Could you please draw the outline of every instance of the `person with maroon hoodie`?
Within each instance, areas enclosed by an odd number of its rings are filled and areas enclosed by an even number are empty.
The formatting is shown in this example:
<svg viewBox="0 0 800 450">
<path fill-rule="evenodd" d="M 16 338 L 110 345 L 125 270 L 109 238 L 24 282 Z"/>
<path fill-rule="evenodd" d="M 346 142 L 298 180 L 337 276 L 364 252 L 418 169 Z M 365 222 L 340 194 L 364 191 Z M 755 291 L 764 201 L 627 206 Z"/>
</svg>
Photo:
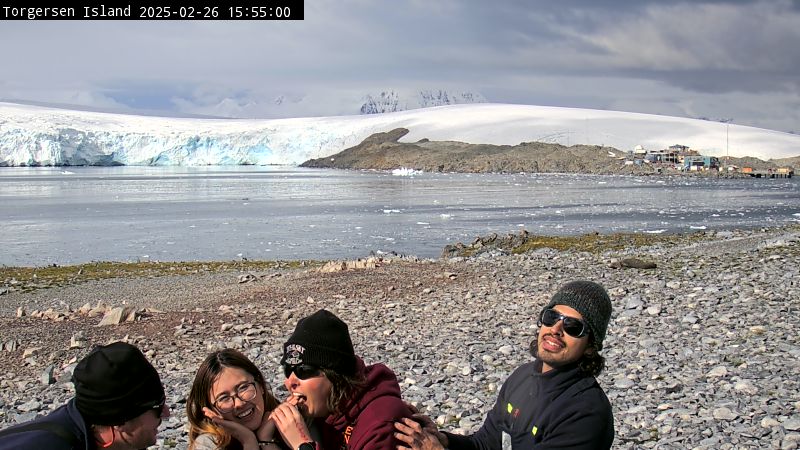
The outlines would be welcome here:
<svg viewBox="0 0 800 450">
<path fill-rule="evenodd" d="M 323 309 L 300 320 L 293 333 L 283 345 L 284 352 L 281 361 L 286 379 L 284 384 L 289 392 L 289 398 L 270 413 L 283 440 L 293 450 L 395 450 L 400 443 L 394 436 L 394 422 L 411 416 L 412 412 L 401 398 L 399 383 L 394 373 L 386 366 L 380 363 L 367 366 L 355 353 L 347 325 L 331 312 Z"/>
</svg>

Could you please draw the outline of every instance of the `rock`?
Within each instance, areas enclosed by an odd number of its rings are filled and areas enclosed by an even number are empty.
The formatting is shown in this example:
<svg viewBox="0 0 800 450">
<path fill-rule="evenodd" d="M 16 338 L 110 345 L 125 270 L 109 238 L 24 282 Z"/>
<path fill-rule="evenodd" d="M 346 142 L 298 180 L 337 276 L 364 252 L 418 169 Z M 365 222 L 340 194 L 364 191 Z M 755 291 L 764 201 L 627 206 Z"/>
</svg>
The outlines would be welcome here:
<svg viewBox="0 0 800 450">
<path fill-rule="evenodd" d="M 726 407 L 721 407 L 719 408 L 715 408 L 713 412 L 713 417 L 718 420 L 728 420 L 728 421 L 736 419 L 739 415 Z"/>
<path fill-rule="evenodd" d="M 54 366 L 50 365 L 51 366 L 47 366 L 41 374 L 40 379 L 41 384 L 48 385 L 55 383 L 54 370 Z"/>
<path fill-rule="evenodd" d="M 113 326 L 128 321 L 134 321 L 136 317 L 136 313 L 134 309 L 129 307 L 115 307 L 108 311 L 97 326 Z"/>
<path fill-rule="evenodd" d="M 626 258 L 616 261 L 612 261 L 609 267 L 616 268 L 623 268 L 646 269 L 653 269 L 657 268 L 656 263 L 650 261 L 646 261 L 638 258 Z"/>
<path fill-rule="evenodd" d="M 18 406 L 17 409 L 22 412 L 26 412 L 37 411 L 41 409 L 42 403 L 37 400 L 30 400 Z"/>
<path fill-rule="evenodd" d="M 783 428 L 789 431 L 800 431 L 800 418 L 791 418 L 782 423 Z"/>
<path fill-rule="evenodd" d="M 42 349 L 41 345 L 38 347 L 31 347 L 27 348 L 23 351 L 22 358 L 25 359 L 31 356 L 37 355 Z"/>
<path fill-rule="evenodd" d="M 246 283 L 250 282 L 255 281 L 258 279 L 255 275 L 251 274 L 247 274 L 239 275 L 238 278 L 238 283 Z"/>
<path fill-rule="evenodd" d="M 73 335 L 70 340 L 70 349 L 77 348 L 84 348 L 88 346 L 88 340 L 83 330 L 80 330 Z"/>
<path fill-rule="evenodd" d="M 726 367 L 724 366 L 717 366 L 707 373 L 706 376 L 710 378 L 715 377 L 722 377 L 726 376 L 728 372 Z"/>
</svg>

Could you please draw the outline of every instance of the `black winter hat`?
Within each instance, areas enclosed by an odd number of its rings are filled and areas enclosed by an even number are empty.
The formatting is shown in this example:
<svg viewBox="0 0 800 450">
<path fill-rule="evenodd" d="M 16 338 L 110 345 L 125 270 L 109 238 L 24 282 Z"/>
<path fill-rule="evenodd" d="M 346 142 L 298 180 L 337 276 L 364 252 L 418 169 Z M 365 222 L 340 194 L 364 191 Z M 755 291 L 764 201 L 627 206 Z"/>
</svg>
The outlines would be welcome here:
<svg viewBox="0 0 800 450">
<path fill-rule="evenodd" d="M 566 283 L 555 293 L 545 309 L 558 305 L 568 306 L 578 311 L 589 326 L 597 351 L 601 350 L 610 318 L 612 309 L 611 301 L 605 289 L 601 285 L 594 282 L 580 280 Z"/>
<path fill-rule="evenodd" d="M 138 416 L 164 401 L 165 393 L 158 373 L 136 346 L 123 342 L 115 342 L 105 346 L 98 346 L 76 365 L 72 378 L 76 390 L 75 399 L 76 407 L 88 424 L 99 425 L 119 425 Z"/>
<path fill-rule="evenodd" d="M 327 310 L 322 309 L 300 320 L 291 336 L 284 344 L 284 351 L 281 361 L 281 365 L 294 365 L 307 364 L 333 370 L 341 375 L 352 376 L 356 371 L 356 359 L 347 324 Z"/>
</svg>

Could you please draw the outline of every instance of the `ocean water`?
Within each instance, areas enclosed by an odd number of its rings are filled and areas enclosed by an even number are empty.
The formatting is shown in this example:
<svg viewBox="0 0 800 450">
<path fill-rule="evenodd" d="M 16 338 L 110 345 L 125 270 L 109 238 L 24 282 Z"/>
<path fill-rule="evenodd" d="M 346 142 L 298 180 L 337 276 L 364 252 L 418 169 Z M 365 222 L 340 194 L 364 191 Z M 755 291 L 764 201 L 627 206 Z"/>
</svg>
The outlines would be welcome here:
<svg viewBox="0 0 800 450">
<path fill-rule="evenodd" d="M 66 265 L 93 261 L 176 261 L 256 259 L 329 259 L 365 257 L 372 252 L 388 252 L 436 258 L 445 244 L 471 241 L 477 236 L 494 232 L 504 234 L 525 229 L 534 234 L 557 235 L 622 232 L 665 233 L 770 226 L 800 221 L 800 191 L 798 179 L 713 179 L 682 177 L 645 177 L 551 174 L 454 174 L 424 173 L 400 177 L 387 172 L 343 171 L 286 167 L 140 167 L 0 168 L 0 264 L 12 266 Z"/>
</svg>

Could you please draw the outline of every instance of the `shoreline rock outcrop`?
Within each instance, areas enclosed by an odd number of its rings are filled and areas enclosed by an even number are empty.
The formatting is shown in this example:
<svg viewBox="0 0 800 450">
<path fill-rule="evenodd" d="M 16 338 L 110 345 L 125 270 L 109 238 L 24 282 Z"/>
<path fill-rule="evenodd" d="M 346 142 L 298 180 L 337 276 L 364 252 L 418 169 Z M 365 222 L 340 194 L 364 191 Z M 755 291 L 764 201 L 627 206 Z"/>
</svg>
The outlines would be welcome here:
<svg viewBox="0 0 800 450">
<path fill-rule="evenodd" d="M 400 142 L 401 138 L 408 134 L 409 130 L 405 128 L 399 128 L 386 132 L 374 133 L 359 144 L 327 157 L 308 160 L 302 163 L 300 167 L 345 169 L 390 170 L 403 167 L 426 172 L 497 173 L 576 173 L 599 174 L 686 174 L 667 165 L 656 164 L 624 165 L 626 151 L 606 146 L 577 145 L 568 146 L 539 142 L 523 142 L 517 145 L 470 144 L 456 141 L 431 141 L 425 138 L 413 143 Z M 777 161 L 764 161 L 754 158 L 730 158 L 727 162 L 734 165 L 746 165 L 759 169 L 776 168 L 782 165 L 800 165 L 800 157 Z M 748 176 L 738 173 L 719 173 L 715 171 L 702 172 L 690 172 L 694 176 Z"/>
</svg>

